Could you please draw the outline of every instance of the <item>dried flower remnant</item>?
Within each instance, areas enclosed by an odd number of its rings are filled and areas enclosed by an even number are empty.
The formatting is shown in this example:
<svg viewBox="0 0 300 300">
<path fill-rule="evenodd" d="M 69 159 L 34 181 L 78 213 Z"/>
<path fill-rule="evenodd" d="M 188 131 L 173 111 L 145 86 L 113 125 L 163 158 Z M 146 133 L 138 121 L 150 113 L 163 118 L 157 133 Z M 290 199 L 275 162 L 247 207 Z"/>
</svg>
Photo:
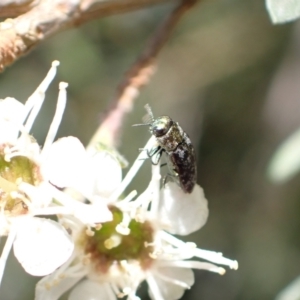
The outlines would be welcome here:
<svg viewBox="0 0 300 300">
<path fill-rule="evenodd" d="M 131 192 L 126 198 L 120 200 L 120 196 L 143 162 L 142 158 L 147 158 L 147 151 L 155 145 L 155 139 L 151 138 L 147 145 L 123 180 L 106 200 L 113 215 L 113 220 L 94 228 L 87 227 L 73 218 L 65 217 L 60 220 L 72 233 L 72 237 L 75 243 L 75 248 L 72 256 L 62 267 L 39 282 L 36 288 L 36 300 L 57 300 L 61 295 L 74 286 L 69 296 L 70 300 L 83 299 L 98 299 L 100 294 L 102 299 L 115 299 L 126 296 L 130 299 L 138 299 L 137 292 L 139 285 L 144 281 L 148 282 L 150 296 L 154 299 L 179 299 L 183 294 L 185 289 L 190 288 L 194 282 L 193 268 L 204 269 L 221 274 L 225 274 L 225 269 L 214 264 L 226 265 L 233 269 L 237 269 L 237 262 L 224 258 L 222 254 L 197 248 L 194 243 L 185 243 L 171 234 L 187 235 L 199 229 L 204 225 L 208 216 L 207 202 L 201 189 L 197 184 L 192 193 L 188 194 L 183 191 L 174 183 L 169 183 L 160 191 L 161 178 L 160 173 L 160 165 L 152 166 L 152 178 L 146 190 L 136 197 L 136 191 Z"/>
</svg>

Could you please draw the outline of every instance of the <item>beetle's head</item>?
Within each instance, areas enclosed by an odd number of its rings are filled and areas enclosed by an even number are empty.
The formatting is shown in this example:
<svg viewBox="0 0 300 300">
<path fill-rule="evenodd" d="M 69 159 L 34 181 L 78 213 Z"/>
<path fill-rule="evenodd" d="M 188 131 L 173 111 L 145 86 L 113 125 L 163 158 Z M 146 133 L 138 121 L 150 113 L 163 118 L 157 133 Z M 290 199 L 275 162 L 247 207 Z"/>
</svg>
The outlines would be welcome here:
<svg viewBox="0 0 300 300">
<path fill-rule="evenodd" d="M 161 137 L 167 133 L 173 124 L 173 122 L 171 118 L 167 116 L 162 116 L 153 120 L 153 121 L 150 126 L 150 132 L 156 137 Z"/>
</svg>

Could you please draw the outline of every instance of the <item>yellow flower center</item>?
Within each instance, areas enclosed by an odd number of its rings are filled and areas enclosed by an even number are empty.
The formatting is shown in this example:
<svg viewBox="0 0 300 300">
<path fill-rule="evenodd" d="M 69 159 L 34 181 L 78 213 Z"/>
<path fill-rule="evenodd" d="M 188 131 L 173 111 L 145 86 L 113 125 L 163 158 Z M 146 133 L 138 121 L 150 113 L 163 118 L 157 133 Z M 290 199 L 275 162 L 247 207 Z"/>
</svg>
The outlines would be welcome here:
<svg viewBox="0 0 300 300">
<path fill-rule="evenodd" d="M 8 214 L 14 216 L 27 213 L 28 209 L 26 203 L 29 199 L 18 189 L 18 183 L 25 182 L 33 185 L 37 185 L 41 180 L 38 167 L 35 163 L 28 158 L 24 156 L 17 156 L 11 157 L 9 161 L 6 160 L 3 148 L 0 152 L 0 204 Z"/>
<path fill-rule="evenodd" d="M 85 253 L 89 255 L 97 271 L 102 273 L 106 273 L 112 265 L 116 266 L 117 264 L 121 269 L 121 262 L 125 261 L 129 262 L 133 260 L 139 262 L 140 267 L 143 269 L 147 269 L 151 264 L 152 260 L 149 254 L 153 251 L 152 246 L 147 245 L 153 242 L 153 229 L 149 222 L 140 223 L 133 219 L 129 223 L 128 227 L 130 231 L 128 235 L 122 235 L 115 229 L 123 221 L 123 214 L 121 210 L 115 207 L 110 207 L 110 209 L 113 214 L 113 220 L 102 224 L 101 229 L 92 229 L 92 234 L 86 235 L 84 241 Z"/>
</svg>

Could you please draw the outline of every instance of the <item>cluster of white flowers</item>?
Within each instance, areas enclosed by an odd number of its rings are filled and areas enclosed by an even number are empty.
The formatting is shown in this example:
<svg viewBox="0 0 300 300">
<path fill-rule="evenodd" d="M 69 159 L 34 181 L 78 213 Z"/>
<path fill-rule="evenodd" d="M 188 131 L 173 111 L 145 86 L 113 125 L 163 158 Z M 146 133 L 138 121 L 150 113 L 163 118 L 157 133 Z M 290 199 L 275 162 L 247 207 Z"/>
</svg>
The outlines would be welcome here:
<svg viewBox="0 0 300 300">
<path fill-rule="evenodd" d="M 207 201 L 200 186 L 196 185 L 191 195 L 184 193 L 177 184 L 170 182 L 161 188 L 160 165 L 153 165 L 151 181 L 145 191 L 139 195 L 134 190 L 125 196 L 124 192 L 145 160 L 148 152 L 155 144 L 155 138 L 151 138 L 123 179 L 120 158 L 116 151 L 99 144 L 86 150 L 77 138 L 70 137 L 54 140 L 66 103 L 66 83 L 61 83 L 56 112 L 43 148 L 41 149 L 29 133 L 34 120 L 42 104 L 46 89 L 54 77 L 58 63 L 54 62 L 46 78 L 24 105 L 11 97 L 0 101 L 0 123 L 4 129 L 0 134 L 0 234 L 8 236 L 0 261 L 0 279 L 2 275 L 7 257 L 12 245 L 16 257 L 29 274 L 43 276 L 36 288 L 36 300 L 55 300 L 71 289 L 69 300 L 107 299 L 111 300 L 123 297 L 133 300 L 138 299 L 137 292 L 138 288 L 143 281 L 147 282 L 151 298 L 157 300 L 168 300 L 179 299 L 194 282 L 193 268 L 224 274 L 225 270 L 214 264 L 225 265 L 237 270 L 237 262 L 225 258 L 219 253 L 199 249 L 194 243 L 182 241 L 172 234 L 187 235 L 201 228 L 205 223 L 208 216 Z M 38 215 L 57 215 L 58 222 L 48 219 L 36 217 Z M 79 201 L 72 191 L 81 196 Z"/>
<path fill-rule="evenodd" d="M 76 201 L 56 188 L 77 185 L 76 179 L 81 175 L 84 165 L 75 165 L 77 154 L 86 152 L 83 146 L 75 137 L 68 137 L 54 142 L 55 136 L 63 115 L 66 103 L 66 83 L 61 82 L 56 111 L 42 149 L 29 133 L 43 103 L 46 90 L 56 74 L 56 69 L 59 63 L 54 61 L 51 68 L 46 77 L 36 90 L 24 104 L 13 98 L 6 98 L 0 101 L 0 232 L 0 236 L 8 235 L 0 260 L 0 283 L 2 278 L 5 265 L 9 253 L 13 245 L 15 256 L 29 274 L 39 276 L 47 275 L 55 270 L 70 257 L 74 249 L 74 245 L 68 233 L 60 224 L 49 219 L 36 217 L 42 215 L 70 214 L 75 216 L 85 224 L 92 222 L 104 222 L 112 219 L 112 214 L 104 204 L 95 220 L 95 207 Z"/>
</svg>

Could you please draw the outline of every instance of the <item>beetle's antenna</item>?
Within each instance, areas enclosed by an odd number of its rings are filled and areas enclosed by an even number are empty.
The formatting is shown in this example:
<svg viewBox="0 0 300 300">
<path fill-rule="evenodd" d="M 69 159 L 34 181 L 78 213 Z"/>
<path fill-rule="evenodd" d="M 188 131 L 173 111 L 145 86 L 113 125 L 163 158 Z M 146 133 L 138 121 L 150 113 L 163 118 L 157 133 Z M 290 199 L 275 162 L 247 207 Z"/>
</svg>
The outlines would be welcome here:
<svg viewBox="0 0 300 300">
<path fill-rule="evenodd" d="M 142 118 L 143 122 L 142 124 L 135 124 L 131 126 L 145 126 L 145 125 L 149 126 L 153 123 L 154 119 L 153 113 L 149 104 L 147 104 L 146 103 L 145 108 L 147 112 L 147 114 Z"/>
<path fill-rule="evenodd" d="M 139 126 L 148 126 L 152 124 L 152 121 L 151 123 L 147 123 L 135 124 L 131 125 L 134 127 Z"/>
<path fill-rule="evenodd" d="M 131 125 L 134 127 L 139 126 L 150 126 L 153 122 L 154 118 L 151 108 L 149 104 L 147 104 L 146 103 L 145 108 L 147 112 L 147 114 L 142 118 L 143 122 L 144 123 L 138 124 Z"/>
<path fill-rule="evenodd" d="M 146 110 L 148 115 L 149 115 L 153 122 L 154 119 L 154 116 L 151 108 L 149 104 L 146 104 L 145 107 Z"/>
</svg>

